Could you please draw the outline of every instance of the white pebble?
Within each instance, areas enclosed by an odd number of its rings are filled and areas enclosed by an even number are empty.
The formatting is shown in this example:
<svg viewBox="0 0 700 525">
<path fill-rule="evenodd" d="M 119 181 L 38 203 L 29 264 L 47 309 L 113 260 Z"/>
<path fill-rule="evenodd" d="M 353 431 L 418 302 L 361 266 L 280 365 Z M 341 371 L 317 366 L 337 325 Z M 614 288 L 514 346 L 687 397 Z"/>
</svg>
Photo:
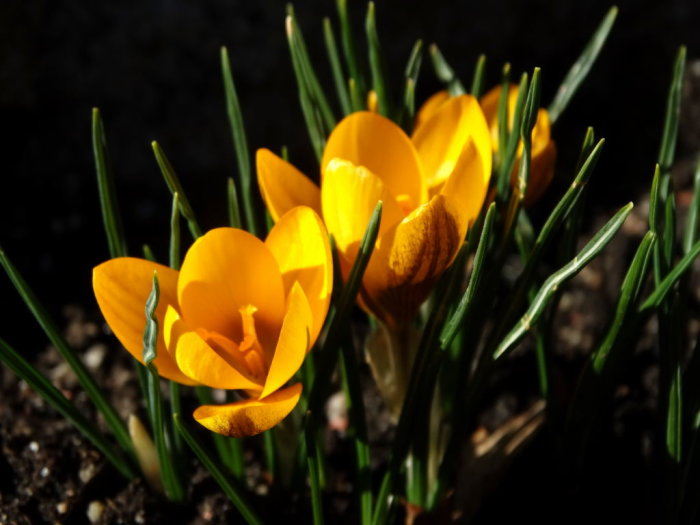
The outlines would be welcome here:
<svg viewBox="0 0 700 525">
<path fill-rule="evenodd" d="M 101 517 L 104 511 L 104 504 L 99 501 L 93 501 L 89 503 L 86 514 L 90 522 L 93 523 L 97 522 Z"/>
</svg>

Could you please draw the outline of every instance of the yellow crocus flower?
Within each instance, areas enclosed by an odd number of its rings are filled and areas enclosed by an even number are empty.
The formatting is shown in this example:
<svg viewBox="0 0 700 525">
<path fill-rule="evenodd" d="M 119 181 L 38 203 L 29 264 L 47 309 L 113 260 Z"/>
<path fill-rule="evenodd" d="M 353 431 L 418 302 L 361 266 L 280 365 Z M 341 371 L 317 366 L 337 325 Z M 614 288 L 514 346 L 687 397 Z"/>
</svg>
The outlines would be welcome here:
<svg viewBox="0 0 700 525">
<path fill-rule="evenodd" d="M 289 414 L 299 400 L 302 384 L 285 385 L 299 368 L 319 334 L 328 310 L 332 286 L 332 262 L 326 229 L 317 214 L 309 207 L 294 207 L 281 217 L 264 242 L 245 231 L 232 228 L 218 228 L 210 231 L 194 242 L 187 252 L 179 271 L 142 259 L 128 257 L 112 259 L 96 267 L 93 272 L 93 288 L 100 308 L 109 326 L 127 350 L 142 363 L 142 343 L 145 324 L 144 305 L 150 292 L 153 273 L 157 273 L 160 286 L 160 300 L 156 312 L 160 327 L 155 365 L 160 375 L 182 384 L 241 390 L 246 398 L 229 404 L 200 406 L 193 414 L 198 423 L 215 432 L 234 437 L 254 435 L 273 427 Z"/>
<path fill-rule="evenodd" d="M 384 204 L 378 239 L 363 280 L 360 296 L 362 306 L 392 330 L 407 325 L 429 293 L 435 280 L 452 262 L 464 238 L 468 226 L 479 215 L 490 179 L 492 153 L 488 125 L 477 100 L 464 94 L 446 102 L 409 137 L 395 123 L 375 113 L 366 111 L 354 113 L 343 119 L 329 136 L 321 162 L 321 188 L 317 186 L 292 165 L 266 149 L 258 150 L 256 159 L 259 185 L 272 218 L 277 221 L 292 205 L 305 204 L 319 211 L 338 248 L 342 271 L 346 276 L 357 255 L 360 241 L 377 201 L 382 200 Z"/>
</svg>

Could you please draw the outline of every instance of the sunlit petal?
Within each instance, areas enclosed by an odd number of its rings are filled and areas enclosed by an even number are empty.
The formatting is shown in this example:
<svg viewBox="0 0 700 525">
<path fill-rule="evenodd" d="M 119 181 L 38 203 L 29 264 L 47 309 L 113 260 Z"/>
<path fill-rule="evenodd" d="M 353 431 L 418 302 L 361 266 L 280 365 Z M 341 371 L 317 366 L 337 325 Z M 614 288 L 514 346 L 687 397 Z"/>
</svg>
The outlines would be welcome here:
<svg viewBox="0 0 700 525">
<path fill-rule="evenodd" d="M 298 282 L 307 297 L 311 310 L 313 321 L 310 337 L 310 346 L 313 345 L 323 325 L 328 309 L 331 296 L 333 281 L 332 259 L 327 231 L 319 216 L 308 207 L 296 207 L 285 214 L 270 231 L 265 243 L 277 261 L 281 272 L 286 296 L 290 294 L 293 284 Z"/>
<path fill-rule="evenodd" d="M 320 190 L 315 184 L 291 164 L 276 155 L 268 149 L 258 149 L 256 159 L 258 182 L 267 208 L 275 223 L 284 214 L 295 206 L 304 205 L 310 207 L 320 214 Z"/>
<path fill-rule="evenodd" d="M 231 389 L 245 389 L 260 390 L 263 382 L 255 380 L 245 369 L 245 365 L 235 354 L 238 350 L 237 345 L 220 336 L 216 338 L 214 333 L 209 338 L 211 345 L 204 339 L 208 334 L 200 334 L 190 328 L 180 317 L 174 308 L 169 307 L 166 312 L 163 327 L 164 336 L 166 345 L 180 370 L 186 375 L 196 381 L 212 388 Z"/>
<path fill-rule="evenodd" d="M 443 103 L 449 100 L 450 96 L 447 90 L 442 90 L 435 93 L 426 100 L 419 109 L 416 115 L 414 129 L 418 128 L 423 123 L 433 116 L 433 115 Z"/>
<path fill-rule="evenodd" d="M 371 112 L 364 111 L 354 113 L 343 119 L 335 128 L 328 139 L 321 163 L 323 177 L 325 178 L 327 167 L 332 160 L 337 158 L 349 161 L 356 166 L 363 166 L 380 178 L 391 193 L 396 196 L 405 195 L 411 209 L 427 200 L 427 189 L 419 158 L 411 141 L 401 128 L 387 118 Z"/>
<path fill-rule="evenodd" d="M 310 347 L 310 332 L 312 325 L 312 314 L 306 297 L 300 285 L 295 283 L 288 298 L 287 310 L 274 354 L 263 390 L 259 397 L 264 398 L 284 385 L 302 365 L 304 358 Z"/>
<path fill-rule="evenodd" d="M 123 257 L 110 260 L 94 268 L 93 273 L 93 288 L 99 306 L 107 323 L 124 347 L 139 361 L 143 363 L 143 336 L 146 323 L 145 305 L 152 288 L 153 273 L 157 272 L 160 289 L 160 298 L 155 317 L 162 323 L 168 305 L 177 306 L 177 290 L 178 272 L 168 267 L 138 258 Z M 166 349 L 162 333 L 158 333 L 157 356 L 154 362 L 160 374 L 165 377 L 184 384 L 195 384 L 192 380 L 183 375 L 178 369 Z"/>
<path fill-rule="evenodd" d="M 255 320 L 258 338 L 267 352 L 271 352 L 275 345 L 285 310 L 284 288 L 279 268 L 275 259 L 263 242 L 247 232 L 231 228 L 219 228 L 210 231 L 195 242 L 188 251 L 183 262 L 178 283 L 178 297 L 181 316 L 189 326 L 201 328 L 218 333 L 236 342 L 241 341 L 243 336 L 240 309 L 248 304 L 256 307 Z"/>
<path fill-rule="evenodd" d="M 298 402 L 302 391 L 302 385 L 297 383 L 285 389 L 277 391 L 263 399 L 248 399 L 225 405 L 206 405 L 198 407 L 193 414 L 194 419 L 210 430 L 228 436 L 238 438 L 255 435 L 265 431 L 275 426 L 291 412 Z"/>
</svg>

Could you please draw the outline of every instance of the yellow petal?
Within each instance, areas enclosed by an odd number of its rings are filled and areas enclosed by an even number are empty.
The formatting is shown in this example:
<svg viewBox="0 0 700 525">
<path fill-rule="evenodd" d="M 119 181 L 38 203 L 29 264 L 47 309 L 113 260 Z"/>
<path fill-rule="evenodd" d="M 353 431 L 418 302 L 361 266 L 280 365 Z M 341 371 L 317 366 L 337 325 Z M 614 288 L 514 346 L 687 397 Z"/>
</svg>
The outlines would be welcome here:
<svg viewBox="0 0 700 525">
<path fill-rule="evenodd" d="M 427 200 L 427 188 L 419 158 L 411 141 L 401 128 L 388 119 L 377 114 L 365 111 L 351 114 L 342 120 L 333 131 L 327 141 L 321 164 L 323 177 L 325 178 L 327 166 L 333 159 L 340 158 L 351 162 L 356 166 L 363 166 L 380 178 L 394 196 L 405 195 L 412 209 Z"/>
<path fill-rule="evenodd" d="M 445 101 L 433 112 L 432 116 L 415 129 L 412 138 L 420 157 L 426 174 L 430 194 L 433 195 L 438 192 L 442 185 L 453 172 L 466 143 L 470 140 L 474 142 L 483 171 L 480 177 L 488 182 L 491 173 L 492 151 L 488 125 L 477 99 L 469 95 L 461 95 Z"/>
<path fill-rule="evenodd" d="M 304 205 L 310 207 L 320 214 L 320 190 L 314 183 L 293 166 L 267 149 L 258 149 L 256 159 L 258 182 L 267 208 L 275 223 L 284 214 L 295 206 Z"/>
<path fill-rule="evenodd" d="M 348 260 L 353 261 L 359 249 L 359 245 L 373 211 L 378 201 L 383 200 L 383 208 L 379 236 L 403 219 L 405 215 L 390 192 L 381 179 L 365 167 L 357 166 L 346 160 L 332 159 L 327 166 L 321 192 L 323 215 L 329 233 L 333 235 L 338 249 Z"/>
<path fill-rule="evenodd" d="M 490 161 L 488 172 L 484 168 L 474 142 L 470 139 L 464 146 L 453 171 L 441 189 L 441 194 L 445 196 L 445 203 L 449 212 L 453 217 L 458 230 L 458 236 L 463 239 L 469 226 L 478 217 L 484 202 L 488 188 L 490 176 Z"/>
<path fill-rule="evenodd" d="M 525 197 L 524 205 L 528 207 L 535 203 L 544 193 L 550 184 L 554 174 L 556 155 L 556 150 L 555 143 L 550 140 L 543 149 L 533 153 L 531 165 L 531 173 Z"/>
<path fill-rule="evenodd" d="M 276 261 L 263 242 L 245 231 L 231 228 L 219 228 L 210 231 L 200 238 L 190 247 L 183 262 L 178 283 L 178 300 L 182 319 L 190 326 L 217 333 L 235 342 L 241 342 L 243 335 L 240 308 L 251 305 L 257 308 L 255 320 L 258 337 L 266 353 L 270 355 L 274 348 L 285 311 L 285 299 L 282 278 Z"/>
<path fill-rule="evenodd" d="M 450 98 L 448 91 L 442 90 L 437 92 L 428 98 L 419 109 L 417 113 L 414 126 L 414 130 L 431 117 L 437 111 L 440 106 Z"/>
<path fill-rule="evenodd" d="M 143 336 L 146 322 L 145 305 L 152 288 L 153 271 L 157 272 L 160 289 L 160 298 L 156 313 L 158 320 L 162 323 L 168 304 L 177 307 L 177 291 L 178 272 L 168 267 L 137 258 L 122 257 L 110 260 L 94 268 L 93 273 L 93 288 L 99 306 L 108 325 L 125 348 L 139 361 L 143 364 Z M 158 335 L 157 356 L 154 362 L 161 376 L 185 384 L 195 383 L 181 373 L 167 351 L 161 331 Z"/>
<path fill-rule="evenodd" d="M 256 381 L 247 372 L 241 361 L 236 359 L 237 345 L 232 342 L 228 342 L 222 337 L 210 337 L 212 346 L 198 333 L 190 328 L 180 317 L 175 308 L 169 307 L 165 315 L 163 329 L 166 345 L 181 371 L 186 375 L 196 381 L 212 388 L 260 390 L 262 386 L 262 381 Z"/>
<path fill-rule="evenodd" d="M 295 282 L 300 284 L 308 300 L 313 318 L 313 324 L 310 336 L 310 347 L 314 344 L 326 318 L 332 291 L 333 279 L 332 259 L 327 231 L 319 216 L 310 208 L 301 206 L 292 209 L 283 216 L 271 230 L 265 242 L 266 245 L 277 261 L 281 272 L 285 290 L 285 295 L 289 295 Z"/>
<path fill-rule="evenodd" d="M 263 399 L 249 399 L 225 405 L 204 405 L 197 408 L 193 416 L 200 424 L 212 431 L 231 437 L 239 438 L 258 434 L 275 426 L 291 412 L 298 402 L 302 389 L 302 385 L 298 383 L 285 389 L 277 391 Z"/>
<path fill-rule="evenodd" d="M 411 322 L 419 306 L 428 296 L 436 278 L 449 266 L 457 252 L 463 239 L 460 226 L 457 222 L 445 195 L 439 194 L 413 212 L 392 231 L 388 232 L 372 256 L 363 280 L 362 298 L 365 305 L 380 319 L 393 328 Z"/>
<path fill-rule="evenodd" d="M 302 365 L 304 358 L 310 347 L 310 332 L 312 325 L 312 315 L 308 301 L 300 285 L 295 283 L 288 298 L 287 310 L 274 354 L 260 398 L 264 398 L 284 385 Z"/>
</svg>

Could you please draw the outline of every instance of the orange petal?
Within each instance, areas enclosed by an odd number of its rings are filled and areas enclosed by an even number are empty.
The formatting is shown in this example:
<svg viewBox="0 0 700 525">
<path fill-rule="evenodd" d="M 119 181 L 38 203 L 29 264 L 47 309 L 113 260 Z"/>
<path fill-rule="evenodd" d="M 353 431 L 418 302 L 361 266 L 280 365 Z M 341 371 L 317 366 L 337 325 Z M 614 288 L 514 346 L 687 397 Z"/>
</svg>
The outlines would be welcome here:
<svg viewBox="0 0 700 525">
<path fill-rule="evenodd" d="M 418 128 L 423 123 L 433 116 L 433 115 L 440 107 L 443 103 L 450 99 L 450 96 L 447 90 L 442 90 L 435 93 L 427 99 L 419 109 L 417 113 L 414 126 L 414 130 Z"/>
<path fill-rule="evenodd" d="M 555 143 L 550 140 L 543 149 L 533 153 L 530 178 L 526 192 L 524 204 L 528 207 L 535 203 L 544 193 L 550 184 L 554 174 L 556 155 L 556 150 Z"/>
<path fill-rule="evenodd" d="M 175 308 L 169 307 L 166 312 L 163 327 L 165 342 L 172 356 L 183 373 L 197 382 L 213 388 L 260 390 L 262 385 L 248 374 L 241 362 L 235 359 L 235 353 L 239 351 L 236 344 L 230 341 L 228 346 L 223 338 L 218 338 L 219 344 L 209 345 L 205 339 L 198 333 L 192 330 L 180 317 Z"/>
<path fill-rule="evenodd" d="M 302 389 L 302 385 L 298 383 L 285 389 L 277 391 L 263 399 L 249 399 L 225 405 L 206 405 L 198 407 L 193 414 L 194 419 L 211 431 L 231 437 L 239 438 L 258 434 L 275 426 L 291 412 L 298 402 Z"/>
<path fill-rule="evenodd" d="M 380 178 L 394 196 L 405 195 L 412 209 L 427 200 L 427 191 L 420 160 L 411 141 L 401 128 L 388 119 L 377 114 L 365 111 L 351 114 L 342 120 L 333 131 L 327 141 L 321 164 L 323 177 L 325 178 L 327 167 L 332 160 L 337 158 L 349 161 L 356 166 L 363 166 Z"/>
<path fill-rule="evenodd" d="M 110 260 L 94 268 L 93 273 L 93 288 L 99 306 L 108 324 L 121 343 L 139 362 L 143 363 L 143 336 L 146 323 L 145 310 L 146 301 L 151 291 L 153 274 L 156 270 L 160 288 L 160 298 L 156 313 L 161 325 L 168 305 L 177 306 L 177 291 L 178 272 L 165 266 L 137 258 L 122 257 Z M 185 384 L 195 384 L 195 382 L 183 375 L 179 370 L 166 349 L 161 331 L 159 332 L 157 346 L 157 356 L 154 362 L 161 376 Z"/>
<path fill-rule="evenodd" d="M 311 346 L 310 341 L 310 333 L 312 325 L 312 313 L 307 299 L 300 285 L 295 283 L 288 298 L 287 310 L 274 354 L 260 398 L 264 398 L 284 385 L 302 365 L 305 356 Z"/>
<path fill-rule="evenodd" d="M 354 260 L 361 240 L 378 200 L 383 200 L 383 208 L 379 236 L 403 219 L 404 214 L 393 196 L 379 177 L 365 167 L 357 166 L 346 160 L 333 159 L 327 165 L 321 193 L 324 220 L 329 231 L 334 237 L 338 249 L 350 261 Z"/>
<path fill-rule="evenodd" d="M 365 305 L 378 317 L 392 327 L 411 322 L 419 306 L 428 296 L 436 278 L 450 265 L 462 242 L 463 235 L 446 196 L 439 194 L 413 212 L 392 231 L 388 232 L 372 256 L 363 280 L 362 298 Z"/>
<path fill-rule="evenodd" d="M 285 311 L 285 299 L 283 283 L 279 268 L 275 259 L 263 242 L 245 231 L 231 228 L 219 228 L 210 231 L 200 238 L 190 247 L 183 262 L 178 283 L 178 296 L 181 317 L 189 326 L 217 333 L 235 342 L 241 342 L 243 335 L 240 308 L 249 305 L 256 307 L 255 321 L 258 337 L 266 353 L 271 353 L 274 348 Z"/>
<path fill-rule="evenodd" d="M 492 157 L 491 142 L 488 125 L 477 100 L 469 95 L 460 95 L 443 102 L 434 112 L 432 116 L 415 129 L 412 138 L 422 162 L 431 196 L 437 193 L 443 184 L 454 170 L 465 144 L 471 139 L 475 144 L 483 171 L 479 178 L 488 180 L 490 176 Z"/>
<path fill-rule="evenodd" d="M 267 149 L 258 149 L 256 159 L 258 182 L 267 208 L 275 223 L 284 214 L 295 206 L 304 205 L 310 207 L 320 214 L 320 190 L 315 184 L 291 164 L 276 155 Z"/>
<path fill-rule="evenodd" d="M 267 247 L 276 259 L 281 272 L 285 290 L 285 295 L 289 296 L 293 285 L 298 282 L 306 295 L 312 312 L 313 322 L 310 337 L 310 346 L 313 345 L 323 325 L 327 314 L 332 291 L 333 279 L 332 259 L 327 231 L 319 216 L 310 208 L 301 206 L 292 209 L 283 216 L 271 230 L 265 242 Z"/>
</svg>

